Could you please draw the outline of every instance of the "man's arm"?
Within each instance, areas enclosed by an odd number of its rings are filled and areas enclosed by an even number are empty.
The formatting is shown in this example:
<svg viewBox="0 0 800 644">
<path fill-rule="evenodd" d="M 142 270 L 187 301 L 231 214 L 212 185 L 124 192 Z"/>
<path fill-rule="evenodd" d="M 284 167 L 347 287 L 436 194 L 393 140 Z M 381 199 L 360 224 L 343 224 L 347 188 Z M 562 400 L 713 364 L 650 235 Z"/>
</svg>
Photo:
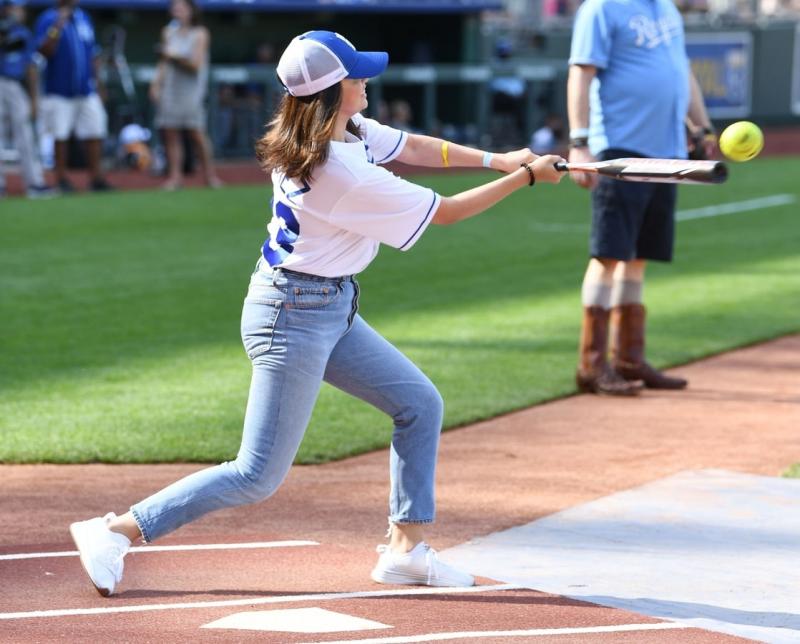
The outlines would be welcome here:
<svg viewBox="0 0 800 644">
<path fill-rule="evenodd" d="M 32 60 L 26 69 L 25 81 L 30 99 L 31 119 L 35 122 L 38 114 L 39 94 L 39 80 L 38 67 Z"/>
<path fill-rule="evenodd" d="M 572 64 L 569 69 L 567 85 L 567 104 L 570 132 L 570 144 L 569 161 L 576 163 L 590 162 L 595 160 L 588 149 L 589 109 L 589 91 L 592 80 L 596 77 L 597 68 L 591 65 L 582 65 Z M 580 186 L 591 189 L 597 184 L 597 175 L 572 171 L 569 176 Z"/>
<path fill-rule="evenodd" d="M 704 157 L 709 159 L 713 156 L 717 143 L 716 133 L 708 115 L 700 85 L 691 69 L 689 74 L 690 90 L 690 101 L 687 116 L 692 132 L 692 138 L 698 142 L 702 142 Z"/>
<path fill-rule="evenodd" d="M 47 58 L 52 57 L 55 53 L 58 46 L 63 28 L 72 15 L 72 7 L 60 7 L 55 20 L 46 30 L 43 38 L 39 44 L 39 52 Z"/>
<path fill-rule="evenodd" d="M 693 123 L 701 127 L 712 129 L 713 127 L 709 118 L 700 86 L 694 74 L 690 70 L 690 101 L 688 111 L 688 116 Z"/>
</svg>

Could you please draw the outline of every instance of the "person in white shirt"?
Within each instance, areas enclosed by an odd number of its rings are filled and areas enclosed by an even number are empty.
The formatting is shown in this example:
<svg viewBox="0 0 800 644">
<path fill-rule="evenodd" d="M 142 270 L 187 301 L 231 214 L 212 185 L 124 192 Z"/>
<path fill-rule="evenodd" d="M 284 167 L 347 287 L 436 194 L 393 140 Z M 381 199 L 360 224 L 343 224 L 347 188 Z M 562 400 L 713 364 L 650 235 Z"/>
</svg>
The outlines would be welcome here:
<svg viewBox="0 0 800 644">
<path fill-rule="evenodd" d="M 529 149 L 493 154 L 390 128 L 359 114 L 367 107 L 366 80 L 383 72 L 389 59 L 385 52 L 358 52 L 344 37 L 329 31 L 311 31 L 294 39 L 282 55 L 276 71 L 287 92 L 256 151 L 263 165 L 271 171 L 274 192 L 268 238 L 250 283 L 242 314 L 242 339 L 254 367 L 240 451 L 235 460 L 193 474 L 137 504 L 121 517 L 112 513 L 69 526 L 93 586 L 104 596 L 112 593 L 122 577 L 122 558 L 133 540 L 141 537 L 148 543 L 213 510 L 263 500 L 275 492 L 287 474 L 302 439 L 323 380 L 377 407 L 393 419 L 394 429 L 390 453 L 391 489 L 389 502 L 390 544 L 379 546 L 380 555 L 371 576 L 378 583 L 470 587 L 474 577 L 441 563 L 424 540 L 424 527 L 434 521 L 434 477 L 443 410 L 442 398 L 430 380 L 407 358 L 368 325 L 358 313 L 359 286 L 354 276 L 368 266 L 382 243 L 405 251 L 414 245 L 430 223 L 449 224 L 477 215 L 518 189 L 540 182 L 557 183 L 562 176 L 554 167 L 560 156 L 536 157 Z M 492 167 L 506 176 L 448 198 L 398 177 L 378 165 L 395 159 L 414 166 Z"/>
</svg>

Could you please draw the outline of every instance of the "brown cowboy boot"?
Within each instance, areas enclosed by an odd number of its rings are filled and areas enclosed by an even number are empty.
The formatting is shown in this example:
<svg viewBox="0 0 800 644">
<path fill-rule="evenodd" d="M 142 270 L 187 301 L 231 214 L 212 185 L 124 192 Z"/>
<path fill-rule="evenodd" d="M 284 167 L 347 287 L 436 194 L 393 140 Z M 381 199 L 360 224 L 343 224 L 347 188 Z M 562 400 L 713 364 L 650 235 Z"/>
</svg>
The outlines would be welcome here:
<svg viewBox="0 0 800 644">
<path fill-rule="evenodd" d="M 642 380 L 646 387 L 656 389 L 681 389 L 686 387 L 688 383 L 686 379 L 667 376 L 647 363 L 644 357 L 645 337 L 645 307 L 639 303 L 621 305 L 613 308 L 611 315 L 611 344 L 612 366 L 622 377 L 628 380 Z"/>
<path fill-rule="evenodd" d="M 606 356 L 607 351 L 609 311 L 599 306 L 584 307 L 584 312 L 580 343 L 579 366 L 576 375 L 576 383 L 580 391 L 606 395 L 627 396 L 637 395 L 642 387 L 639 383 L 630 382 L 618 374 L 609 366 Z"/>
</svg>

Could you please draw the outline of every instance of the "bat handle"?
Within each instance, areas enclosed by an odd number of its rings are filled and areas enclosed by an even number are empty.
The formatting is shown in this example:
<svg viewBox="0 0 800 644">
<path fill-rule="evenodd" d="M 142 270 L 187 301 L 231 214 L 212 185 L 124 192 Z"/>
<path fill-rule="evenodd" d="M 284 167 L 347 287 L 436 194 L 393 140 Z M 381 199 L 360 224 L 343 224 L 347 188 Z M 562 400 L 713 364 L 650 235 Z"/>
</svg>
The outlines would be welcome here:
<svg viewBox="0 0 800 644">
<path fill-rule="evenodd" d="M 555 169 L 559 171 L 564 172 L 569 170 L 568 165 L 566 162 L 556 162 L 554 165 Z"/>
</svg>

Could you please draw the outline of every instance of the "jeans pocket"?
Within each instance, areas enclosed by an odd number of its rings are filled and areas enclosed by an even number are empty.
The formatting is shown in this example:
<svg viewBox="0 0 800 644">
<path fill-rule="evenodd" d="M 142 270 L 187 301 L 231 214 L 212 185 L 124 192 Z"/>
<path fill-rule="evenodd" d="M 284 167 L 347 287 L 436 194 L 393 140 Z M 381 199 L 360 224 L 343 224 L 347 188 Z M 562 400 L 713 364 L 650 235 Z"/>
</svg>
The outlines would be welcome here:
<svg viewBox="0 0 800 644">
<path fill-rule="evenodd" d="M 249 358 L 253 360 L 269 351 L 272 347 L 276 325 L 282 304 L 281 300 L 265 298 L 252 298 L 248 296 L 245 301 L 242 314 L 241 325 L 241 335 L 244 348 Z"/>
<path fill-rule="evenodd" d="M 339 290 L 335 285 L 313 286 L 302 286 L 294 285 L 289 288 L 287 307 L 298 309 L 308 309 L 323 308 L 329 305 L 335 301 L 339 294 Z"/>
</svg>

